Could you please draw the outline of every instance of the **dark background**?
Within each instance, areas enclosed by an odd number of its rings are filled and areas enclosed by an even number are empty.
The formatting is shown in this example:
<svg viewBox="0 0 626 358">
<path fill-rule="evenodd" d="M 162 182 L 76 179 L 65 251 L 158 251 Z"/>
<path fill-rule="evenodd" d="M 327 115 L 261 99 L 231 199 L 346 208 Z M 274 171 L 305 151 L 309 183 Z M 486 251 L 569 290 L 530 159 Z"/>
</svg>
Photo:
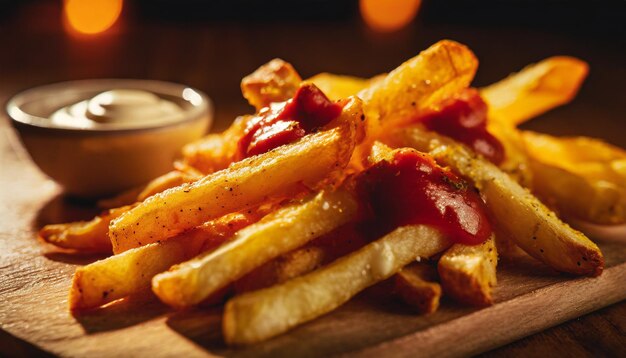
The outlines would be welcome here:
<svg viewBox="0 0 626 358">
<path fill-rule="evenodd" d="M 368 28 L 361 19 L 357 1 L 285 0 L 249 1 L 186 1 L 160 0 L 126 1 L 119 21 L 106 32 L 93 36 L 73 36 L 64 30 L 61 19 L 62 1 L 0 1 L 3 9 L 0 18 L 0 100 L 6 101 L 13 92 L 36 85 L 64 80 L 107 77 L 146 78 L 180 82 L 202 89 L 214 99 L 217 111 L 216 131 L 223 128 L 238 114 L 251 111 L 239 93 L 239 80 L 269 59 L 280 57 L 291 62 L 305 78 L 323 71 L 361 76 L 369 76 L 388 71 L 438 40 L 448 38 L 464 43 L 474 50 L 481 63 L 474 85 L 481 86 L 496 81 L 528 64 L 553 55 L 572 55 L 588 61 L 592 69 L 579 97 L 570 105 L 551 112 L 524 126 L 528 128 L 564 135 L 582 134 L 604 138 L 617 145 L 626 146 L 626 90 L 626 1 L 556 1 L 502 0 L 480 1 L 458 0 L 424 0 L 415 20 L 405 28 L 391 33 L 377 33 Z"/>
</svg>

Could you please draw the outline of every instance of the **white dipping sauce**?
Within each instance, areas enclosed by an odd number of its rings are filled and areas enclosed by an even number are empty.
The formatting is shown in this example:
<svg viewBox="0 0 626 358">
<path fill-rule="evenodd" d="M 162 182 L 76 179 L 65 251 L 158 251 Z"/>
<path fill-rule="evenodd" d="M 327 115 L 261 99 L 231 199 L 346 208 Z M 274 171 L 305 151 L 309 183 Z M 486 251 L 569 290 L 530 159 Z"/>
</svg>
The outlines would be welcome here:
<svg viewBox="0 0 626 358">
<path fill-rule="evenodd" d="M 182 120 L 184 116 L 184 110 L 178 104 L 160 97 L 148 91 L 127 89 L 117 89 L 100 93 L 94 97 L 57 110 L 50 118 L 53 124 L 60 126 L 83 128 L 113 127 L 118 128 L 139 128 L 147 125 L 166 124 Z"/>
</svg>

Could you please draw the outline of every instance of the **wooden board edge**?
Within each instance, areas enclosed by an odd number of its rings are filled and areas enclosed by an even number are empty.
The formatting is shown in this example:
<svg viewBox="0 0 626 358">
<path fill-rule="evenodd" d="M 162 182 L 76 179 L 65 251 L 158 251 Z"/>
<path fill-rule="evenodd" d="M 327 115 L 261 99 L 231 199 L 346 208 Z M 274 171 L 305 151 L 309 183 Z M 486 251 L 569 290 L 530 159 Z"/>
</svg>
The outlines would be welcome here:
<svg viewBox="0 0 626 358">
<path fill-rule="evenodd" d="M 347 353 L 346 355 L 364 357 L 378 357 L 392 355 L 396 357 L 412 357 L 419 353 L 420 356 L 452 357 L 473 355 L 488 351 L 583 315 L 626 299 L 626 291 L 623 286 L 626 281 L 626 262 L 605 270 L 603 274 L 596 278 L 580 278 L 547 286 L 443 324 L 359 350 Z"/>
</svg>

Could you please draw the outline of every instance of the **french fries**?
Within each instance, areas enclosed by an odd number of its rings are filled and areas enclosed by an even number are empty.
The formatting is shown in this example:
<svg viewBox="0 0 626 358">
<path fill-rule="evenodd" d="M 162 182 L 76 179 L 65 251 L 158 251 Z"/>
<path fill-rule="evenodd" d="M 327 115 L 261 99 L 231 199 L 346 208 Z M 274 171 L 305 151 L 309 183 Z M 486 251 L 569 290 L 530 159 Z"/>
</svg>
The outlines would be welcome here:
<svg viewBox="0 0 626 358">
<path fill-rule="evenodd" d="M 345 106 L 341 116 L 345 121 L 338 127 L 306 136 L 299 141 L 275 150 L 234 163 L 228 168 L 190 184 L 183 185 L 153 196 L 112 222 L 109 230 L 114 252 L 120 252 L 130 248 L 169 238 L 189 228 L 199 225 L 203 222 L 225 214 L 258 205 L 270 197 L 286 195 L 299 188 L 303 182 L 313 184 L 329 176 L 332 171 L 342 169 L 349 161 L 355 144 L 356 122 L 360 116 L 361 108 L 359 99 L 353 99 Z"/>
<path fill-rule="evenodd" d="M 590 222 L 602 224 L 621 224 L 626 222 L 626 151 L 597 140 L 583 137 L 571 138 L 558 138 L 543 134 L 525 131 L 523 135 L 524 144 L 531 159 L 531 165 L 535 174 L 532 188 L 541 197 L 555 204 L 561 212 Z"/>
<path fill-rule="evenodd" d="M 369 128 L 368 135 L 376 137 L 381 134 L 382 127 L 393 128 L 407 124 L 419 114 L 442 99 L 459 90 L 468 87 L 474 76 L 478 66 L 478 62 L 472 52 L 465 46 L 453 41 L 445 40 L 433 45 L 415 57 L 407 61 L 391 72 L 386 77 L 369 88 L 364 90 L 360 94 L 364 99 Z"/>
<path fill-rule="evenodd" d="M 230 344 L 250 344 L 278 335 L 293 327 L 320 316 L 336 308 L 364 289 L 389 277 L 418 257 L 427 258 L 446 249 L 450 244 L 449 240 L 433 228 L 421 225 L 401 227 L 357 251 L 339 259 L 327 266 L 311 273 L 272 287 L 238 296 L 228 301 L 226 305 L 223 322 L 223 331 L 226 342 Z"/>
<path fill-rule="evenodd" d="M 575 58 L 562 56 L 548 58 L 538 63 L 531 65 L 501 81 L 481 89 L 481 95 L 488 104 L 489 108 L 489 117 L 495 120 L 504 121 L 512 125 L 518 125 L 555 107 L 569 102 L 577 93 L 588 72 L 588 65 L 584 62 Z"/>
<path fill-rule="evenodd" d="M 558 271 L 595 277 L 603 272 L 603 255 L 593 242 L 569 226 L 531 194 L 530 188 L 562 213 L 596 223 L 626 223 L 626 151 L 589 138 L 558 138 L 518 130 L 515 125 L 573 99 L 588 71 L 586 63 L 572 58 L 554 57 L 528 67 L 506 79 L 478 91 L 469 88 L 479 62 L 465 45 L 442 40 L 387 74 L 368 79 L 322 73 L 304 81 L 291 65 L 276 58 L 241 81 L 242 94 L 258 111 L 257 116 L 240 116 L 228 129 L 184 146 L 182 160 L 175 163 L 174 171 L 152 181 L 141 191 L 128 192 L 107 204 L 135 203 L 103 214 L 92 221 L 45 226 L 40 233 L 45 241 L 78 251 L 115 252 L 114 256 L 76 269 L 70 293 L 70 309 L 77 311 L 94 308 L 151 288 L 161 301 L 177 309 L 204 304 L 234 293 L 224 309 L 223 336 L 228 344 L 249 344 L 273 337 L 337 308 L 359 292 L 386 279 L 395 289 L 389 289 L 422 314 L 436 311 L 443 294 L 462 304 L 481 306 L 493 304 L 498 254 L 514 261 L 520 249 Z M 430 125 L 481 151 L 480 141 L 497 155 L 498 167 L 468 147 L 439 133 L 425 130 L 419 120 L 444 120 L 461 133 Z M 261 142 L 276 135 L 284 145 L 244 160 L 239 148 L 252 132 Z M 289 101 L 303 84 L 310 88 L 312 83 L 322 88 L 301 102 L 271 103 Z M 459 243 L 485 241 L 473 246 Z M 489 106 L 486 123 L 484 100 Z M 299 116 L 310 119 L 305 127 Z M 450 170 L 437 167 L 433 159 Z"/>
<path fill-rule="evenodd" d="M 71 310 L 83 310 L 97 307 L 113 301 L 150 288 L 151 277 L 166 270 L 171 266 L 199 254 L 202 241 L 196 240 L 189 240 L 185 236 L 162 242 L 157 242 L 127 251 L 76 269 L 70 291 L 69 305 Z"/>
<path fill-rule="evenodd" d="M 166 241 L 154 243 L 135 248 L 79 268 L 75 271 L 69 298 L 70 309 L 74 311 L 94 308 L 118 299 L 123 298 L 150 288 L 153 276 L 168 269 L 173 265 L 189 259 L 204 251 L 214 250 L 226 241 L 237 231 L 260 219 L 271 207 L 263 207 L 244 213 L 234 213 L 206 223 Z"/>
<path fill-rule="evenodd" d="M 496 276 L 496 269 L 498 257 L 494 236 L 480 245 L 473 246 L 460 244 L 455 244 L 443 254 L 438 263 L 438 270 L 442 285 L 445 292 L 459 302 L 477 306 L 484 306 L 492 304 L 493 300 L 491 292 L 497 281 Z"/>
<path fill-rule="evenodd" d="M 484 197 L 492 217 L 500 228 L 505 232 L 527 253 L 557 270 L 575 274 L 596 276 L 602 273 L 604 262 L 603 255 L 597 246 L 583 234 L 571 228 L 528 191 L 491 163 L 475 154 L 465 147 L 431 132 L 427 133 L 418 126 L 405 129 L 401 135 L 405 145 L 430 152 L 435 158 L 467 178 L 471 179 Z"/>
<path fill-rule="evenodd" d="M 226 244 L 216 251 L 177 266 L 167 272 L 154 276 L 152 289 L 162 301 L 174 307 L 184 307 L 200 303 L 212 294 L 266 262 L 278 256 L 301 246 L 307 242 L 332 230 L 354 218 L 358 206 L 349 193 L 339 192 L 322 192 L 312 199 L 300 204 L 286 207 L 269 215 L 257 223 L 237 233 L 230 243 Z"/>
<path fill-rule="evenodd" d="M 131 206 L 126 206 L 115 209 L 107 210 L 104 214 L 100 215 L 89 221 L 82 221 L 63 224 L 58 224 L 46 225 L 39 231 L 39 235 L 44 241 L 62 248 L 90 252 L 107 253 L 111 253 L 112 248 L 111 243 L 107 236 L 109 224 L 112 220 L 118 217 L 131 208 Z"/>
<path fill-rule="evenodd" d="M 441 295 L 442 295 L 442 289 L 440 284 L 436 282 L 436 271 L 429 263 L 416 262 L 406 266 L 395 275 L 395 291 L 397 295 L 402 298 L 404 302 L 416 309 L 419 314 L 429 314 L 434 312 L 438 309 Z"/>
</svg>

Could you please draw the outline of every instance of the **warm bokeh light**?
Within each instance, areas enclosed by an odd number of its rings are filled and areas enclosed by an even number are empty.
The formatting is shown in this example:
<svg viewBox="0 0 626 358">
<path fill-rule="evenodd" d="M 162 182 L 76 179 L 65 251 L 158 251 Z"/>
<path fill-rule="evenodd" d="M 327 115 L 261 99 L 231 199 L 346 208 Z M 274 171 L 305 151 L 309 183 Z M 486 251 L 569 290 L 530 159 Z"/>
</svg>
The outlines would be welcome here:
<svg viewBox="0 0 626 358">
<path fill-rule="evenodd" d="M 421 0 L 360 0 L 360 11 L 363 18 L 367 25 L 376 31 L 387 32 L 398 30 L 410 23 L 414 19 L 421 4 Z"/>
<path fill-rule="evenodd" d="M 108 29 L 116 22 L 120 15 L 123 5 L 123 0 L 64 0 L 64 16 L 68 25 L 74 30 L 83 34 L 95 34 L 100 33 Z"/>
</svg>

